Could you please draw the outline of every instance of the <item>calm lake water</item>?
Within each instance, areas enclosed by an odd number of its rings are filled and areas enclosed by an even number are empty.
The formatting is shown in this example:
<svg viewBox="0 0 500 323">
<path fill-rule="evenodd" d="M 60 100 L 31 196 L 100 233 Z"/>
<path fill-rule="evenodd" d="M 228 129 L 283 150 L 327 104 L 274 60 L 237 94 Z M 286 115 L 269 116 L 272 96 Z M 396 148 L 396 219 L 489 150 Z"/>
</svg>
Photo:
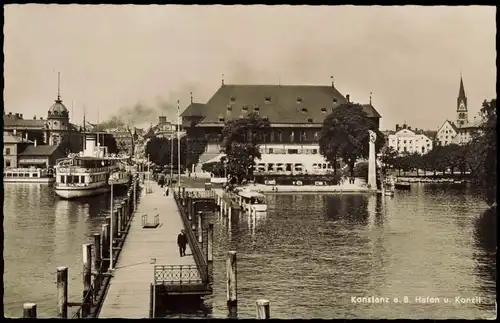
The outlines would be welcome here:
<svg viewBox="0 0 500 323">
<path fill-rule="evenodd" d="M 458 318 L 490 318 L 494 316 L 496 291 L 496 216 L 485 211 L 487 207 L 471 189 L 415 184 L 410 192 L 399 192 L 393 198 L 351 194 L 337 195 L 268 195 L 268 213 L 258 217 L 242 215 L 230 223 L 221 217 L 214 227 L 214 294 L 206 298 L 204 309 L 182 317 L 199 316 L 226 317 L 225 255 L 228 250 L 238 251 L 238 317 L 251 318 L 255 317 L 255 300 L 262 298 L 270 300 L 272 318 L 428 318 L 435 319 Z M 5 231 L 4 254 L 4 303 L 6 316 L 21 316 L 23 302 L 37 302 L 39 316 L 56 316 L 55 270 L 57 266 L 68 266 L 70 278 L 70 299 L 76 302 L 81 296 L 81 244 L 92 241 L 89 235 L 98 230 L 103 219 L 100 213 L 108 207 L 109 196 L 71 202 L 59 200 L 47 186 L 27 185 L 5 185 L 4 226 Z M 376 304 L 358 303 L 351 297 L 389 298 L 389 303 Z M 455 304 L 456 296 L 466 298 L 481 297 L 481 304 Z M 433 297 L 440 299 L 440 304 L 415 304 L 415 297 Z M 396 296 L 403 302 L 406 296 L 411 303 L 393 303 Z M 448 297 L 451 303 L 443 303 Z"/>
</svg>

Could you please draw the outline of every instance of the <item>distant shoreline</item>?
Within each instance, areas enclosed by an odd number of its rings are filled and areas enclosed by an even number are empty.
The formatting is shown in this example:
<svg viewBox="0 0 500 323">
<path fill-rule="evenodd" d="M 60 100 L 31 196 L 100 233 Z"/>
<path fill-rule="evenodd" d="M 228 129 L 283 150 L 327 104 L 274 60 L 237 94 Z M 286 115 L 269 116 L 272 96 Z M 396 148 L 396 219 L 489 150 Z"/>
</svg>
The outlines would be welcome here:
<svg viewBox="0 0 500 323">
<path fill-rule="evenodd" d="M 264 193 L 330 193 L 375 193 L 378 191 L 375 189 L 369 189 L 369 188 L 356 185 L 344 185 L 342 186 L 338 185 L 322 186 L 304 185 L 300 186 L 294 185 L 267 185 L 258 184 L 254 185 L 250 185 L 242 186 L 240 187 L 246 189 L 253 191 Z"/>
</svg>

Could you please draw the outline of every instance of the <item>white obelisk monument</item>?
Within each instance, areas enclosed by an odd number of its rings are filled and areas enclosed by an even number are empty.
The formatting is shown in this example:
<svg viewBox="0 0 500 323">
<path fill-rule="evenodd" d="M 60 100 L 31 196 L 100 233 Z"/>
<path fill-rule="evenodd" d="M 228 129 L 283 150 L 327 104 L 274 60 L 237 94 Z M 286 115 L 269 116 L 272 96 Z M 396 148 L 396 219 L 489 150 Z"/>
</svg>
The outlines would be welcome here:
<svg viewBox="0 0 500 323">
<path fill-rule="evenodd" d="M 377 137 L 375 132 L 371 130 L 369 130 L 369 146 L 368 167 L 368 186 L 372 189 L 377 189 L 376 178 L 376 166 L 375 145 L 376 137 Z"/>
</svg>

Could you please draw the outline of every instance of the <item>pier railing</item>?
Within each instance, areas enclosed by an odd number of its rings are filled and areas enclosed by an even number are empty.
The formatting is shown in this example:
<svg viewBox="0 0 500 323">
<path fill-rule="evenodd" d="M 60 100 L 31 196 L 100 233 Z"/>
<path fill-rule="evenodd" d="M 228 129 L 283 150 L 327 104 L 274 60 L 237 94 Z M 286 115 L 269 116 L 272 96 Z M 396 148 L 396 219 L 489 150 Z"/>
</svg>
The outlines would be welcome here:
<svg viewBox="0 0 500 323">
<path fill-rule="evenodd" d="M 192 229 L 187 214 L 187 209 L 183 206 L 178 192 L 174 192 L 174 198 L 177 204 L 184 226 L 186 234 L 189 244 L 191 250 L 195 261 L 198 268 L 201 279 L 206 285 L 208 282 L 208 267 L 205 256 L 197 239 Z"/>
<path fill-rule="evenodd" d="M 165 284 L 203 284 L 197 265 L 155 265 L 154 269 L 155 275 L 155 282 Z"/>
</svg>

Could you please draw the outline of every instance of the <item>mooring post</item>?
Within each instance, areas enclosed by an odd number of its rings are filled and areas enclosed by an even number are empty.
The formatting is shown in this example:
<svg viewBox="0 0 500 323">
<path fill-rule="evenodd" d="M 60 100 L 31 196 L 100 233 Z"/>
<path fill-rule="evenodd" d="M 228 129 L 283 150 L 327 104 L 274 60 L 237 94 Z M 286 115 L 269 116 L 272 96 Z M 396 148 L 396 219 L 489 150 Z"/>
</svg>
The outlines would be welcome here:
<svg viewBox="0 0 500 323">
<path fill-rule="evenodd" d="M 57 267 L 57 283 L 56 281 L 57 287 L 57 317 L 60 318 L 67 319 L 68 313 L 68 267 Z"/>
<path fill-rule="evenodd" d="M 207 233 L 207 247 L 206 249 L 207 269 L 209 280 L 209 281 L 213 281 L 213 231 L 214 225 L 211 223 L 208 224 Z"/>
<path fill-rule="evenodd" d="M 92 303 L 91 286 L 91 275 L 92 253 L 92 244 L 83 244 L 83 290 L 82 313 L 83 318 L 90 316 L 90 307 Z"/>
<path fill-rule="evenodd" d="M 202 225 L 204 214 L 202 211 L 198 211 L 198 220 L 197 227 L 198 227 L 197 231 L 198 235 L 198 241 L 199 243 L 203 243 L 202 236 L 202 229 L 203 229 Z"/>
<path fill-rule="evenodd" d="M 227 305 L 228 309 L 229 317 L 233 318 L 237 317 L 237 259 L 236 255 L 237 255 L 236 251 L 228 251 L 227 254 L 226 264 L 227 280 Z"/>
<path fill-rule="evenodd" d="M 256 319 L 270 319 L 270 304 L 268 300 L 263 299 L 259 299 L 256 303 Z"/>
<path fill-rule="evenodd" d="M 135 213 L 137 201 L 137 192 L 136 194 L 137 188 L 137 176 L 135 180 L 134 178 L 133 189 L 133 210 Z"/>
<path fill-rule="evenodd" d="M 195 234 L 196 235 L 197 224 L 197 220 L 198 214 L 193 212 L 192 216 L 191 227 L 193 231 Z"/>
<path fill-rule="evenodd" d="M 112 234 L 113 239 L 116 239 L 118 236 L 119 227 L 118 226 L 118 210 L 113 210 L 113 216 L 112 221 L 113 219 L 113 236 Z M 114 246 L 114 242 L 113 240 L 113 244 Z"/>
<path fill-rule="evenodd" d="M 101 255 L 101 235 L 100 233 L 96 233 L 92 236 L 94 236 L 94 269 L 96 273 L 100 273 L 101 267 L 102 258 Z"/>
<path fill-rule="evenodd" d="M 24 303 L 23 306 L 23 318 L 37 318 L 37 307 L 36 303 Z"/>
<path fill-rule="evenodd" d="M 118 205 L 117 208 L 116 212 L 117 214 L 117 230 L 116 228 L 117 235 L 114 237 L 116 238 L 120 237 L 123 234 L 119 231 L 122 231 L 122 225 L 123 221 L 122 216 L 122 209 L 120 205 Z"/>
<path fill-rule="evenodd" d="M 94 251 L 93 255 L 94 259 L 94 270 L 96 275 L 94 277 L 94 296 L 97 297 L 100 288 L 101 280 L 101 275 L 102 270 L 101 265 L 102 267 L 101 248 L 101 236 L 99 233 L 95 233 L 94 236 Z"/>
<path fill-rule="evenodd" d="M 102 270 L 106 272 L 109 267 L 109 231 L 110 229 L 108 224 L 102 224 L 101 229 L 101 252 Z"/>
</svg>

